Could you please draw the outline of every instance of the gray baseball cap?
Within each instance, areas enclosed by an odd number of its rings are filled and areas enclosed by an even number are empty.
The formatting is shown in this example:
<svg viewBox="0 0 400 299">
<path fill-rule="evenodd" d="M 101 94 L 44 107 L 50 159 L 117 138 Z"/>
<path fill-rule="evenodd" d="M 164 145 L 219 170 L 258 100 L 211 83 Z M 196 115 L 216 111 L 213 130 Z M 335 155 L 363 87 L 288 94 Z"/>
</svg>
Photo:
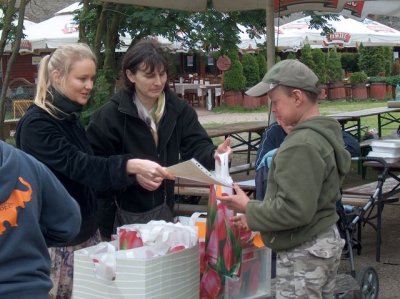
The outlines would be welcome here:
<svg viewBox="0 0 400 299">
<path fill-rule="evenodd" d="M 245 94 L 256 97 L 264 95 L 274 88 L 279 85 L 283 85 L 308 91 L 318 94 L 320 94 L 321 90 L 318 86 L 318 79 L 314 72 L 298 60 L 288 59 L 277 63 L 268 71 L 260 83 L 249 89 Z"/>
</svg>

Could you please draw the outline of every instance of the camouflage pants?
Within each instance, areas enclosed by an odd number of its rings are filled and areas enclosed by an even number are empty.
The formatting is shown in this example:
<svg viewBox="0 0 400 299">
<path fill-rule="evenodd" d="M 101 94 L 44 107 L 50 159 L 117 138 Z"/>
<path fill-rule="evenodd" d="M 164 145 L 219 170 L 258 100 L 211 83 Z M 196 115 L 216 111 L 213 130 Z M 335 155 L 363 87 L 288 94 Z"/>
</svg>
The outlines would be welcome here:
<svg viewBox="0 0 400 299">
<path fill-rule="evenodd" d="M 340 236 L 336 224 L 324 230 L 308 241 L 296 247 L 286 250 L 277 252 L 276 299 L 285 299 L 289 298 L 306 299 L 318 299 L 316 298 L 332 299 L 335 286 L 335 279 L 339 265 L 342 249 L 344 245 L 344 241 Z"/>
</svg>

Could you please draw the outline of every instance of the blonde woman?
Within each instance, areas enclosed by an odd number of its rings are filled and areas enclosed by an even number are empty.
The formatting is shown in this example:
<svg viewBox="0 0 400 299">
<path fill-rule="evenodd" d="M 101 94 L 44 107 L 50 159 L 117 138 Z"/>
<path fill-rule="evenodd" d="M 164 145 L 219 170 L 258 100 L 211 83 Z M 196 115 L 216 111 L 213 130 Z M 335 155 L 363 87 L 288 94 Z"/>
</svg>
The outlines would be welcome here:
<svg viewBox="0 0 400 299">
<path fill-rule="evenodd" d="M 133 183 L 135 179 L 134 174 L 139 174 L 157 181 L 161 181 L 166 178 L 175 179 L 159 165 L 151 161 L 134 159 L 129 155 L 114 156 L 107 158 L 98 157 L 94 156 L 83 126 L 80 121 L 80 114 L 90 95 L 93 85 L 93 79 L 96 73 L 96 57 L 88 46 L 81 43 L 64 45 L 42 59 L 39 70 L 37 89 L 34 103 L 18 123 L 16 134 L 16 143 L 19 148 L 35 157 L 49 167 L 70 194 L 79 204 L 82 217 L 82 222 L 79 234 L 73 240 L 61 247 L 54 247 L 49 249 L 52 261 L 51 276 L 54 286 L 50 293 L 50 298 L 71 298 L 72 292 L 73 270 L 73 252 L 78 249 L 94 245 L 100 242 L 100 238 L 95 213 L 96 191 L 111 193 L 117 192 Z M 60 210 L 53 213 L 64 213 Z"/>
</svg>

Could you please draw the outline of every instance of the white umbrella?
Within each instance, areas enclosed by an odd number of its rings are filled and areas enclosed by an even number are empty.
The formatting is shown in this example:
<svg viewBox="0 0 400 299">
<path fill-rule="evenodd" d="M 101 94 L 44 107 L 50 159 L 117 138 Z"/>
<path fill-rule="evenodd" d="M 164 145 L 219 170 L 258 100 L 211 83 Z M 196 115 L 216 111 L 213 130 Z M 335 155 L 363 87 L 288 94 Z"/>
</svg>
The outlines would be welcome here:
<svg viewBox="0 0 400 299">
<path fill-rule="evenodd" d="M 358 20 L 363 20 L 369 15 L 373 15 L 377 14 L 380 15 L 400 17 L 400 1 L 395 1 L 385 0 L 383 1 L 353 1 L 345 4 L 344 9 L 339 12 L 339 14 Z M 315 11 L 315 13 L 321 15 L 326 14 L 326 12 L 320 11 Z"/>
<path fill-rule="evenodd" d="M 279 51 L 296 51 L 303 46 L 303 41 L 302 37 L 294 33 L 287 31 L 280 29 L 282 28 L 275 27 L 275 45 Z M 241 31 L 240 35 L 239 35 L 241 42 L 238 46 L 239 49 L 243 51 L 258 51 L 258 44 L 262 44 L 265 46 L 267 40 L 267 36 L 265 33 L 261 33 L 258 37 L 251 38 L 247 32 L 248 29 L 241 25 L 237 25 Z"/>
<path fill-rule="evenodd" d="M 341 11 L 348 0 L 329 0 L 289 1 L 281 1 L 273 1 L 274 6 L 275 16 L 280 16 L 289 14 L 300 11 L 309 10 L 320 10 L 330 12 L 337 12 Z M 108 2 L 120 3 L 136 5 L 188 11 L 192 11 L 201 12 L 206 10 L 207 6 L 207 0 L 165 0 L 161 1 L 157 0 L 102 0 Z M 213 0 L 213 6 L 217 11 L 222 12 L 239 11 L 261 9 L 266 9 L 267 4 L 267 0 L 249 0 L 245 1 L 241 0 Z"/>
<path fill-rule="evenodd" d="M 26 38 L 30 43 L 33 50 L 44 50 L 55 49 L 64 44 L 75 43 L 79 41 L 79 34 L 78 23 L 74 19 L 74 12 L 81 9 L 82 5 L 78 2 L 77 2 L 55 13 L 54 17 L 27 28 L 25 32 Z M 127 32 L 125 36 L 120 36 L 122 47 L 116 51 L 122 52 L 126 51 L 132 40 L 129 34 Z M 161 45 L 166 47 L 172 44 L 170 41 L 163 37 L 157 36 L 152 38 L 156 39 Z"/>
<path fill-rule="evenodd" d="M 334 46 L 345 47 L 358 47 L 362 42 L 364 46 L 398 46 L 400 42 L 400 32 L 383 24 L 367 19 L 361 22 L 348 18 L 338 15 L 338 21 L 331 20 L 328 23 L 331 27 L 335 29 L 335 33 L 321 36 L 322 30 L 320 30 L 309 28 L 311 17 L 302 18 L 283 25 L 281 28 L 287 32 L 292 32 L 297 34 L 303 38 L 304 42 L 316 47 L 330 47 Z"/>
<path fill-rule="evenodd" d="M 32 47 L 29 41 L 25 39 L 22 39 L 21 41 L 20 48 L 19 52 L 22 53 L 26 52 L 28 53 L 32 52 Z M 28 20 L 24 20 L 23 24 L 24 28 L 23 33 L 26 34 L 28 28 L 29 29 L 31 27 L 36 25 L 37 24 Z M 4 47 L 4 52 L 10 52 L 12 51 L 11 44 L 6 44 L 5 49 Z M 16 27 L 18 22 L 16 20 L 12 22 Z M 2 30 L 0 30 L 0 37 L 2 33 Z M 0 16 L 1 18 L 2 16 L 2 12 Z"/>
</svg>

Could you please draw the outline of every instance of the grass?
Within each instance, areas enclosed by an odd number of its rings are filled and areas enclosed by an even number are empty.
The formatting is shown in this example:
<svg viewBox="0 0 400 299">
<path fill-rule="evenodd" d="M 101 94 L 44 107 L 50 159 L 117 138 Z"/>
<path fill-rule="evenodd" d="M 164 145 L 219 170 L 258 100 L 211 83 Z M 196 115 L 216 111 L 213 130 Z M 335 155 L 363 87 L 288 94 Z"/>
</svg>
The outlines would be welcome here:
<svg viewBox="0 0 400 299">
<path fill-rule="evenodd" d="M 339 101 L 332 102 L 328 101 L 319 104 L 320 111 L 322 115 L 327 115 L 339 113 L 344 112 L 348 112 L 367 109 L 382 107 L 387 107 L 387 101 L 377 101 L 372 99 L 367 101 L 337 102 Z M 247 109 L 242 106 L 234 107 L 228 107 L 223 105 L 223 106 L 212 109 L 214 113 L 253 113 L 268 112 L 268 108 L 264 106 L 253 110 Z M 367 117 L 361 117 L 361 124 L 369 127 L 370 129 L 378 127 L 378 120 L 377 116 L 371 116 Z M 392 130 L 397 130 L 398 125 L 395 123 L 391 124 L 382 128 L 383 132 L 382 133 L 383 136 L 390 134 Z M 215 126 L 219 124 L 216 123 L 205 125 L 205 127 Z"/>
</svg>

